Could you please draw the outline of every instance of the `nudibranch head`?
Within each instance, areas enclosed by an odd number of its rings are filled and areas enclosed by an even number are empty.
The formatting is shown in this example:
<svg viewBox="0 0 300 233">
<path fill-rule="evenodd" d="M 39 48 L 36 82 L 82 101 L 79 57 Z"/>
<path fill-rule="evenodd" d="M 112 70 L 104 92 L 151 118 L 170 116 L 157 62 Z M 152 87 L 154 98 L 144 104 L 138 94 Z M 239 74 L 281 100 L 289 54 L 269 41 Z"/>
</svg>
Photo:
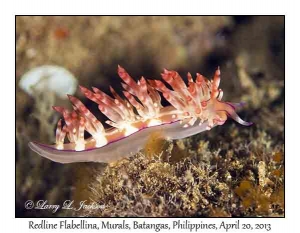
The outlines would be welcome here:
<svg viewBox="0 0 300 233">
<path fill-rule="evenodd" d="M 197 72 L 195 81 L 190 73 L 187 74 L 188 84 L 187 86 L 177 72 L 165 70 L 162 74 L 163 79 L 171 86 L 173 90 L 171 90 L 161 81 L 156 80 L 150 82 L 156 89 L 160 91 L 169 103 L 176 108 L 177 114 L 172 115 L 174 119 L 188 119 L 188 122 L 183 126 L 185 127 L 192 126 L 198 120 L 200 120 L 200 124 L 208 120 L 208 125 L 207 129 L 209 129 L 216 125 L 220 125 L 224 124 L 228 115 L 241 124 L 246 125 L 252 124 L 242 121 L 235 112 L 234 104 L 222 102 L 223 92 L 219 87 L 220 83 L 220 69 L 218 68 L 215 72 L 213 80 L 211 81 L 207 79 Z"/>
<path fill-rule="evenodd" d="M 94 87 L 90 90 L 80 85 L 80 89 L 83 94 L 98 105 L 98 109 L 109 118 L 106 122 L 111 128 L 105 129 L 103 125 L 87 108 L 83 103 L 74 96 L 68 95 L 73 107 L 72 112 L 62 107 L 52 107 L 64 117 L 64 127 L 60 119 L 58 123 L 56 133 L 56 142 L 54 146 L 49 146 L 37 143 L 30 143 L 30 147 L 39 154 L 55 161 L 62 162 L 97 161 L 111 161 L 104 156 L 115 158 L 127 157 L 132 152 L 139 150 L 147 138 L 147 134 L 155 130 L 164 130 L 165 137 L 169 139 L 176 139 L 186 137 L 210 129 L 215 126 L 224 124 L 228 116 L 244 126 L 252 124 L 242 120 L 234 110 L 242 104 L 222 102 L 223 92 L 219 87 L 220 83 L 220 69 L 216 69 L 213 79 L 209 80 L 197 72 L 195 80 L 189 72 L 187 76 L 187 85 L 177 72 L 164 69 L 161 77 L 172 89 L 168 88 L 161 80 L 146 80 L 143 76 L 136 82 L 122 67 L 118 65 L 118 73 L 122 81 L 124 99 L 110 86 L 110 90 L 113 97 Z M 166 107 L 162 107 L 160 93 L 172 105 Z M 84 134 L 86 130 L 92 137 L 85 140 Z M 81 152 L 71 158 L 73 152 Z M 86 150 L 86 159 L 83 154 Z M 107 153 L 115 153 L 114 156 Z M 69 143 L 65 143 L 68 138 Z"/>
</svg>

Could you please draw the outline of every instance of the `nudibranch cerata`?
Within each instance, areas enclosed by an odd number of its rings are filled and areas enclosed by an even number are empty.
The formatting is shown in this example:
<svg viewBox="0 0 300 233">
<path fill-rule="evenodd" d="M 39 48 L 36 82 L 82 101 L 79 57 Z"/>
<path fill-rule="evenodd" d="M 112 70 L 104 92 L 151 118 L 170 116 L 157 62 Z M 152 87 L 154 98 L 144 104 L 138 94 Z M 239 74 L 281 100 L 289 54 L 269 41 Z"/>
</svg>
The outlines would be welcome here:
<svg viewBox="0 0 300 233">
<path fill-rule="evenodd" d="M 62 107 L 52 107 L 62 115 L 65 122 L 62 126 L 62 120 L 59 120 L 56 131 L 56 141 L 54 145 L 47 145 L 36 142 L 30 142 L 29 147 L 38 154 L 53 161 L 61 163 L 86 162 L 113 162 L 136 153 L 143 148 L 151 134 L 158 131 L 162 132 L 163 137 L 168 140 L 185 138 L 210 129 L 215 126 L 224 124 L 228 116 L 243 125 L 248 126 L 252 124 L 244 121 L 235 113 L 235 108 L 242 105 L 238 103 L 222 102 L 223 91 L 219 89 L 220 79 L 220 69 L 216 69 L 213 79 L 209 80 L 197 72 L 195 80 L 189 72 L 187 76 L 188 84 L 186 84 L 177 72 L 165 70 L 162 74 L 163 80 L 173 88 L 168 88 L 161 80 L 147 80 L 143 77 L 137 82 L 120 66 L 118 66 L 118 74 L 123 81 L 122 85 L 125 98 L 121 98 L 114 89 L 110 87 L 113 98 L 93 86 L 92 91 L 80 85 L 81 92 L 89 99 L 97 103 L 100 111 L 109 118 L 106 122 L 112 128 L 105 129 L 103 125 L 86 107 L 83 103 L 74 96 L 68 95 L 73 107 L 72 112 Z M 159 93 L 172 105 L 164 107 L 161 104 L 161 97 Z M 91 134 L 91 138 L 84 138 L 84 130 Z"/>
</svg>

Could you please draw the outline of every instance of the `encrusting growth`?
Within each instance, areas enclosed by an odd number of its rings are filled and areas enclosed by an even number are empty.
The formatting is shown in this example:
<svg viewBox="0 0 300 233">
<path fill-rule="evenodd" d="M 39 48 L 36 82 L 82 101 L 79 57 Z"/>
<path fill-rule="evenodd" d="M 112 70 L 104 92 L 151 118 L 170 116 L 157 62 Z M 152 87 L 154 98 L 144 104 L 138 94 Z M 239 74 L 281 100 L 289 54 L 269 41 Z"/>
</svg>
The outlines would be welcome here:
<svg viewBox="0 0 300 233">
<path fill-rule="evenodd" d="M 46 145 L 30 141 L 29 146 L 39 154 L 54 161 L 64 163 L 88 161 L 109 162 L 129 156 L 142 148 L 151 133 L 160 130 L 166 139 L 177 139 L 187 137 L 210 129 L 215 126 L 224 124 L 228 115 L 240 124 L 248 126 L 252 124 L 241 120 L 234 110 L 242 104 L 221 102 L 223 91 L 219 89 L 220 79 L 220 68 L 217 69 L 211 81 L 197 72 L 195 81 L 190 73 L 187 74 L 187 85 L 177 72 L 164 69 L 161 77 L 172 89 L 168 88 L 161 80 L 148 80 L 142 77 L 136 82 L 122 67 L 118 65 L 118 74 L 123 81 L 122 85 L 125 98 L 121 98 L 111 86 L 110 88 L 113 98 L 95 87 L 90 90 L 80 85 L 81 92 L 89 99 L 98 104 L 98 109 L 109 119 L 105 123 L 112 127 L 106 130 L 102 123 L 87 109 L 83 103 L 74 96 L 68 95 L 73 107 L 72 112 L 62 107 L 53 107 L 54 110 L 62 114 L 65 123 L 63 127 L 60 119 L 58 123 L 56 133 L 56 142 L 54 146 Z M 160 93 L 172 105 L 162 107 Z M 91 138 L 84 139 L 84 130 L 91 134 Z M 67 137 L 69 143 L 65 143 Z"/>
</svg>

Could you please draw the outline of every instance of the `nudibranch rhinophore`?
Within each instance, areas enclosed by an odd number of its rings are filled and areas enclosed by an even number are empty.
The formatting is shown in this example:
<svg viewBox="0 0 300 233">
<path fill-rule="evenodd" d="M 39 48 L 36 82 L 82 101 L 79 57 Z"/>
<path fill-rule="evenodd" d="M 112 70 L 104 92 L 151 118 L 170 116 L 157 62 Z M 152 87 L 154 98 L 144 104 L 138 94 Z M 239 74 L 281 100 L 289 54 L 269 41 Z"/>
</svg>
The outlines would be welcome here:
<svg viewBox="0 0 300 233">
<path fill-rule="evenodd" d="M 137 82 L 120 66 L 118 66 L 118 73 L 122 81 L 123 93 L 126 98 L 121 98 L 114 89 L 110 87 L 113 98 L 93 86 L 92 91 L 80 85 L 81 92 L 89 99 L 98 104 L 98 108 L 109 119 L 105 123 L 112 127 L 105 130 L 103 125 L 86 107 L 83 103 L 74 96 L 68 95 L 73 107 L 72 112 L 62 107 L 52 107 L 62 115 L 65 122 L 62 126 L 62 120 L 59 120 L 56 131 L 56 141 L 54 145 L 47 145 L 36 142 L 30 142 L 29 147 L 38 154 L 53 161 L 61 163 L 86 162 L 113 162 L 136 153 L 143 148 L 151 134 L 158 131 L 162 132 L 163 137 L 168 140 L 184 138 L 208 130 L 217 125 L 223 125 L 229 116 L 240 124 L 247 126 L 253 124 L 244 121 L 235 113 L 235 108 L 242 105 L 238 103 L 222 102 L 223 91 L 219 89 L 220 79 L 220 69 L 216 69 L 213 80 L 209 80 L 200 74 L 196 74 L 195 81 L 190 73 L 187 74 L 188 84 L 186 84 L 177 72 L 165 70 L 162 74 L 163 80 L 173 88 L 168 88 L 161 80 L 147 80 L 143 77 Z M 164 107 L 161 104 L 161 97 L 159 93 L 172 105 Z M 84 131 L 88 132 L 92 137 L 85 139 Z M 69 142 L 65 143 L 66 136 Z"/>
</svg>

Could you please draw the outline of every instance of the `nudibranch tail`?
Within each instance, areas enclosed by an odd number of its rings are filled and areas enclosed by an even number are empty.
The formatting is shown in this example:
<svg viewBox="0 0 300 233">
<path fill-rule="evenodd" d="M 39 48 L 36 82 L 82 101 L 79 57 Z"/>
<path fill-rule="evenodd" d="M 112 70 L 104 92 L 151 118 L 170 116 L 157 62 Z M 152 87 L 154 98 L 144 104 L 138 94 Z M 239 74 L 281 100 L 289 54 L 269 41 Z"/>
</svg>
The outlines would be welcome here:
<svg viewBox="0 0 300 233">
<path fill-rule="evenodd" d="M 213 79 L 209 80 L 197 72 L 195 80 L 189 72 L 187 76 L 187 84 L 177 72 L 165 69 L 161 75 L 163 80 L 148 80 L 142 77 L 136 82 L 123 67 L 118 66 L 118 73 L 122 81 L 124 99 L 110 86 L 111 96 L 94 87 L 90 90 L 84 87 L 79 86 L 81 92 L 89 99 L 96 103 L 99 109 L 108 119 L 105 123 L 112 127 L 107 129 L 103 125 L 87 108 L 83 103 L 74 96 L 68 95 L 73 107 L 73 111 L 57 106 L 52 108 L 63 116 L 58 122 L 56 133 L 55 145 L 46 145 L 34 142 L 29 142 L 29 147 L 38 154 L 56 162 L 67 163 L 88 161 L 97 162 L 111 162 L 126 157 L 141 150 L 145 144 L 149 135 L 156 131 L 162 131 L 165 139 L 178 139 L 190 136 L 210 129 L 215 126 L 224 124 L 228 115 L 239 123 L 248 126 L 252 124 L 244 121 L 235 113 L 235 108 L 241 107 L 242 103 L 221 102 L 223 95 L 223 91 L 219 89 L 221 73 L 219 67 L 215 72 Z M 171 106 L 162 107 L 161 102 L 161 95 L 169 102 Z M 84 132 L 90 133 L 91 138 L 85 138 Z M 170 88 L 165 85 L 166 82 Z"/>
</svg>

